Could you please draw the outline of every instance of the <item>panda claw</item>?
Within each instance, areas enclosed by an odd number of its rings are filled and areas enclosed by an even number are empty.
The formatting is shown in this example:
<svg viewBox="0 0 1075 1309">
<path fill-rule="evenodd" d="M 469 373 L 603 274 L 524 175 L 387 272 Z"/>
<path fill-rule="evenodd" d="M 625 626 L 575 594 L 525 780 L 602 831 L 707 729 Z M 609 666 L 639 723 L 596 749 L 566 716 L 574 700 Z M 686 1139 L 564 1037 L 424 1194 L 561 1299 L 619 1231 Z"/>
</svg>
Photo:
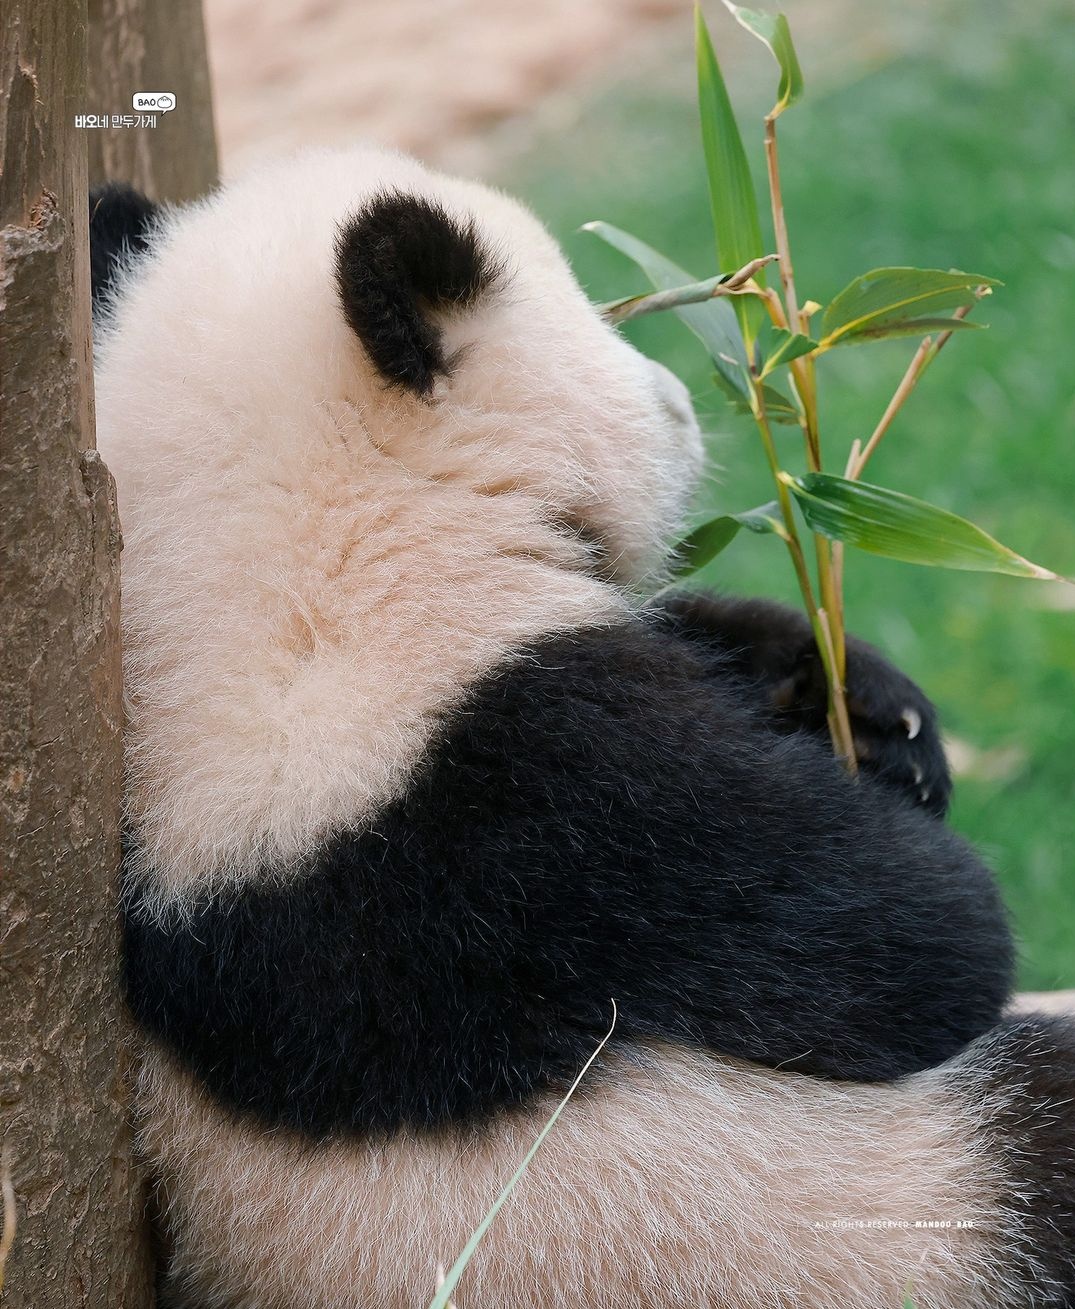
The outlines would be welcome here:
<svg viewBox="0 0 1075 1309">
<path fill-rule="evenodd" d="M 906 708 L 901 715 L 901 720 L 905 728 L 909 740 L 913 740 L 918 736 L 922 726 L 922 722 L 921 715 L 915 710 L 911 708 Z"/>
</svg>

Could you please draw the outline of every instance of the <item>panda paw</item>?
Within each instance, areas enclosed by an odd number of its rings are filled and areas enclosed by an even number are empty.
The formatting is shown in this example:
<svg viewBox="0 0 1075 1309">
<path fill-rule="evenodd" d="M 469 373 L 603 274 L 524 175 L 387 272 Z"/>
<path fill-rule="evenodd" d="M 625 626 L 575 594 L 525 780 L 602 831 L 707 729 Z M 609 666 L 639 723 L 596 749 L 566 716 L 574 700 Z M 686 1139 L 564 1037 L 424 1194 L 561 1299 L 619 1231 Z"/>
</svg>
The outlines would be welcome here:
<svg viewBox="0 0 1075 1309">
<path fill-rule="evenodd" d="M 806 732 L 827 738 L 827 684 L 821 660 L 804 613 L 767 600 L 674 591 L 663 595 L 654 616 L 682 639 L 717 656 L 716 669 L 722 674 L 731 669 L 760 691 L 766 714 L 783 730 Z M 854 638 L 847 639 L 847 695 L 856 749 L 863 772 L 903 792 L 917 805 L 940 817 L 946 813 L 952 789 L 934 708 L 921 690 L 873 647 Z"/>
<path fill-rule="evenodd" d="M 862 772 L 904 793 L 916 805 L 941 818 L 948 810 L 952 787 L 934 706 L 917 686 L 871 646 L 850 637 L 847 644 L 846 695 L 857 759 Z M 772 702 L 786 725 L 827 735 L 826 719 L 827 689 L 823 667 L 812 637 L 801 642 L 791 673 L 773 685 Z"/>
<path fill-rule="evenodd" d="M 952 785 L 934 707 L 918 686 L 867 644 L 849 640 L 846 679 L 847 700 L 857 758 L 863 771 L 903 791 L 913 802 L 939 817 L 944 817 L 949 805 Z"/>
</svg>

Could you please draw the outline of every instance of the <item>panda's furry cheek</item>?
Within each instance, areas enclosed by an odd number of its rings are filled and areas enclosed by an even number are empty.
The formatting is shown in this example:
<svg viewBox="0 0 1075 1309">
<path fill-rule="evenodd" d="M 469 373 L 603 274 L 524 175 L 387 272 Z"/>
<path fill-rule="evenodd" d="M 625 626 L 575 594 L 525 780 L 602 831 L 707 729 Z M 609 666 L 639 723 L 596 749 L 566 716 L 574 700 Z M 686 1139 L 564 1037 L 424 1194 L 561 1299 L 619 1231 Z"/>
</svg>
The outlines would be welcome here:
<svg viewBox="0 0 1075 1309">
<path fill-rule="evenodd" d="M 704 448 L 701 430 L 687 391 L 677 379 L 673 379 L 682 392 L 664 393 L 663 397 L 678 447 L 685 465 L 685 483 L 692 492 L 702 473 L 704 465 Z"/>
<path fill-rule="evenodd" d="M 698 424 L 688 388 L 673 372 L 658 362 L 650 360 L 650 364 L 654 378 L 658 397 L 663 407 L 676 425 L 698 430 Z"/>
</svg>

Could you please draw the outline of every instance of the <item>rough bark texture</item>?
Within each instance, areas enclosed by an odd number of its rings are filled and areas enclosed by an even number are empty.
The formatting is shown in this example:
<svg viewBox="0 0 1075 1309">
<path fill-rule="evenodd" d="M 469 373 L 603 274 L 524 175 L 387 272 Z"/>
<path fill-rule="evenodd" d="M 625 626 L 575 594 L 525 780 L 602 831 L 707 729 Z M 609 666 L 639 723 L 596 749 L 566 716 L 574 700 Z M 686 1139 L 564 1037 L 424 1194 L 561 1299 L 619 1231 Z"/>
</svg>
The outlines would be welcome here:
<svg viewBox="0 0 1075 1309">
<path fill-rule="evenodd" d="M 119 528 L 112 480 L 94 448 L 87 230 L 87 146 L 92 144 L 101 171 L 131 174 L 123 149 L 139 162 L 132 176 L 153 194 L 177 199 L 198 193 L 216 177 L 200 11 L 195 2 L 96 3 L 97 91 L 87 93 L 87 0 L 6 0 L 0 35 L 0 550 L 0 1108 L 19 1228 L 5 1271 L 3 1309 L 142 1309 L 153 1301 L 144 1216 L 145 1192 L 127 1125 L 125 1023 L 116 985 L 118 932 L 115 908 L 122 776 L 119 605 Z M 77 130 L 76 113 L 129 112 L 133 90 L 177 91 L 176 129 Z M 124 103 L 111 103 L 120 90 L 101 91 L 105 60 L 115 87 L 132 82 Z M 147 62 L 146 49 L 168 52 L 160 67 Z"/>
<path fill-rule="evenodd" d="M 201 0 L 89 0 L 89 85 L 84 112 L 112 115 L 133 114 L 132 99 L 136 92 L 172 92 L 177 96 L 175 110 L 158 116 L 154 129 L 98 129 L 87 132 L 90 185 L 107 180 L 128 182 L 155 200 L 185 201 L 205 194 L 217 182 L 218 166 Z"/>
</svg>

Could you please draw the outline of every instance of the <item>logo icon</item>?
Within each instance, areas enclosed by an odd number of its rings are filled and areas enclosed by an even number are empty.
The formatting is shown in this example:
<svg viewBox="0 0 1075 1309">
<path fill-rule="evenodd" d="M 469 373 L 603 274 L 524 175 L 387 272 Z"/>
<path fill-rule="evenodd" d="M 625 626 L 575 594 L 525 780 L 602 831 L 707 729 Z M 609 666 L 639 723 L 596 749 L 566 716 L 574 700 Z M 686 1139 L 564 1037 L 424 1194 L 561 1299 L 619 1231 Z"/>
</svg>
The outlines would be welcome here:
<svg viewBox="0 0 1075 1309">
<path fill-rule="evenodd" d="M 134 94 L 132 104 L 135 110 L 143 113 L 152 112 L 166 113 L 176 108 L 176 97 L 174 93 L 168 92 L 139 92 Z"/>
</svg>

